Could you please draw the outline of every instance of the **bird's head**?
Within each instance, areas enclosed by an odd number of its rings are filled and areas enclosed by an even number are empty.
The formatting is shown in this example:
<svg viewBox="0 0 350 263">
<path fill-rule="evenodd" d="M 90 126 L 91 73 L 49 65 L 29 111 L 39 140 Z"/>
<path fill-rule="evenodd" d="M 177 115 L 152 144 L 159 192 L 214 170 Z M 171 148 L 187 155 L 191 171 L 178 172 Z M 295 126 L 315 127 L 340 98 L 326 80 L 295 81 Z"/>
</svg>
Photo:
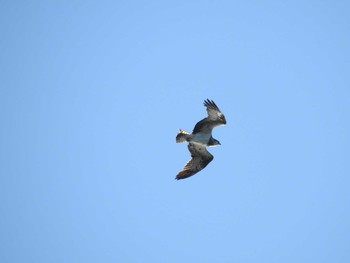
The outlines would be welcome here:
<svg viewBox="0 0 350 263">
<path fill-rule="evenodd" d="M 213 138 L 212 138 L 208 144 L 208 146 L 212 146 L 221 145 L 221 143 L 217 140 Z"/>
</svg>

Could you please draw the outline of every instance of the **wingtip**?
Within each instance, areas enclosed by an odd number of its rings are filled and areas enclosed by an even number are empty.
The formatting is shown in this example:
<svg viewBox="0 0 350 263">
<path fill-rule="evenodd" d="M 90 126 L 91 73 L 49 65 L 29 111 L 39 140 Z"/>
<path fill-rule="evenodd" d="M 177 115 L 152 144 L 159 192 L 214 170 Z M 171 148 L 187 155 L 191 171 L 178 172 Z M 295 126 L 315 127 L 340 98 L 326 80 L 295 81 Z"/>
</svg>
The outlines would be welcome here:
<svg viewBox="0 0 350 263">
<path fill-rule="evenodd" d="M 213 100 L 207 99 L 205 100 L 204 101 L 204 106 L 206 107 L 213 108 L 217 110 L 219 110 L 218 106 L 216 104 Z"/>
<path fill-rule="evenodd" d="M 177 180 L 185 179 L 183 178 L 178 176 L 180 175 L 176 175 L 175 180 L 179 181 Z"/>
<path fill-rule="evenodd" d="M 179 180 L 187 178 L 188 177 L 184 176 L 184 171 L 181 171 L 176 175 L 175 180 Z"/>
<path fill-rule="evenodd" d="M 203 104 L 205 105 L 203 106 L 207 106 L 211 104 L 211 102 L 207 97 L 206 101 L 205 99 Z"/>
<path fill-rule="evenodd" d="M 177 181 L 182 180 L 187 178 L 189 177 L 175 177 L 176 182 Z"/>
</svg>

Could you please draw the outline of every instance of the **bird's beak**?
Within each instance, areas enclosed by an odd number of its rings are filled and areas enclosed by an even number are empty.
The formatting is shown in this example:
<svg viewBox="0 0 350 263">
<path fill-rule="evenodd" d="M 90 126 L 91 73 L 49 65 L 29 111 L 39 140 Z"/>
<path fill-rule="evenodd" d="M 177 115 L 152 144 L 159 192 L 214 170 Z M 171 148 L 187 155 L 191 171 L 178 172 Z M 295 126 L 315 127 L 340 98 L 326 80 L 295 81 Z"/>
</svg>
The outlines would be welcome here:
<svg viewBox="0 0 350 263">
<path fill-rule="evenodd" d="M 218 144 L 221 145 L 221 144 L 218 140 Z"/>
</svg>

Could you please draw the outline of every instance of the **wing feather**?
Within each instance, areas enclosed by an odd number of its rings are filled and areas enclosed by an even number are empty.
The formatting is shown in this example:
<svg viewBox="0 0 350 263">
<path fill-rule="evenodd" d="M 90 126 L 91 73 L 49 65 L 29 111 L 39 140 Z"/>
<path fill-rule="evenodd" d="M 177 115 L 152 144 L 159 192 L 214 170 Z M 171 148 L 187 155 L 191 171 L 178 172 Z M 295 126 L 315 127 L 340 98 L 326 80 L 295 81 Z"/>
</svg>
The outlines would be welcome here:
<svg viewBox="0 0 350 263">
<path fill-rule="evenodd" d="M 208 99 L 204 101 L 204 105 L 207 109 L 208 117 L 209 120 L 216 120 L 218 119 L 218 115 L 222 113 L 221 112 L 220 110 L 213 100 L 210 100 Z"/>
<path fill-rule="evenodd" d="M 205 118 L 198 122 L 195 126 L 192 133 L 195 134 L 200 132 L 207 133 L 211 133 L 213 128 L 220 125 L 226 124 L 226 120 L 224 115 L 220 110 L 213 100 L 208 99 L 204 101 L 204 106 L 207 107 L 207 111 L 208 117 Z"/>
<path fill-rule="evenodd" d="M 195 174 L 206 167 L 213 159 L 214 157 L 207 150 L 205 146 L 197 145 L 199 144 L 189 143 L 188 148 L 191 154 L 191 160 L 187 162 L 183 169 L 176 175 L 176 179 L 178 180 L 180 179 L 184 179 L 194 175 Z"/>
</svg>

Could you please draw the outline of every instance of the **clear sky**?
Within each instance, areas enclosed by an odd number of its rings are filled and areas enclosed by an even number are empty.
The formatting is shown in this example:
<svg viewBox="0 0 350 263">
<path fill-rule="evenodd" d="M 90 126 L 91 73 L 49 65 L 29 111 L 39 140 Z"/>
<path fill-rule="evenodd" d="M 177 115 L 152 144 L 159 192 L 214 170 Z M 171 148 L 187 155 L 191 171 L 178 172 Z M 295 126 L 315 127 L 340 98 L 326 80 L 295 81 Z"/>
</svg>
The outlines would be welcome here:
<svg viewBox="0 0 350 263">
<path fill-rule="evenodd" d="M 50 1 L 2 1 L 0 12 L 0 117 L 1 121 L 0 146 L 0 262 L 133 262 L 183 262 L 297 263 L 350 262 L 350 42 L 350 1 L 190 1 Z M 227 125 L 215 128 L 214 135 L 223 145 L 208 149 L 216 157 L 203 171 L 186 180 L 176 181 L 174 177 L 190 158 L 186 144 L 175 144 L 175 136 L 179 128 L 191 131 L 197 121 L 206 116 L 203 100 L 208 98 L 214 100 L 226 116 Z"/>
</svg>

